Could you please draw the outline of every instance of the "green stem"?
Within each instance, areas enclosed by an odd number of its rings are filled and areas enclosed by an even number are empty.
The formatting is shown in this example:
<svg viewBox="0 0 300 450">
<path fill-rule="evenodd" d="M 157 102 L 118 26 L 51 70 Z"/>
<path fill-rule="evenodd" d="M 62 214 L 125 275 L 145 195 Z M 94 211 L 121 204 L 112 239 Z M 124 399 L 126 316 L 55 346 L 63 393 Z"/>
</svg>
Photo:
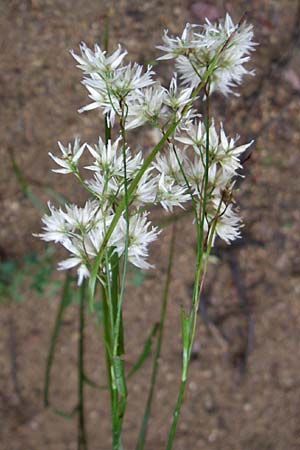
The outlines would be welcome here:
<svg viewBox="0 0 300 450">
<path fill-rule="evenodd" d="M 112 340 L 111 336 L 110 317 L 108 301 L 105 288 L 102 285 L 102 298 L 103 312 L 104 334 L 104 338 L 106 358 L 107 373 L 108 385 L 110 391 L 112 410 L 113 415 L 113 389 L 112 385 L 111 362 L 111 356 Z"/>
<path fill-rule="evenodd" d="M 150 387 L 145 410 L 141 427 L 136 448 L 136 450 L 143 450 L 146 440 L 148 428 L 148 423 L 151 412 L 151 408 L 152 404 L 154 391 L 156 383 L 157 375 L 159 367 L 159 363 L 163 338 L 164 327 L 166 315 L 167 306 L 169 295 L 169 291 L 171 279 L 171 274 L 173 262 L 175 242 L 176 230 L 176 226 L 177 225 L 173 224 L 172 231 L 172 235 L 170 245 L 168 261 L 168 265 L 166 279 L 163 296 L 159 326 L 157 344 L 154 359 Z"/>
<path fill-rule="evenodd" d="M 108 289 L 102 284 L 103 317 L 104 327 L 104 336 L 106 355 L 107 377 L 110 394 L 111 403 L 112 445 L 113 450 L 120 450 L 120 431 L 119 408 L 117 385 L 114 368 L 113 347 L 113 324 L 111 324 L 112 310 L 111 297 L 108 296 Z M 108 284 L 110 281 L 108 272 L 107 280 Z"/>
<path fill-rule="evenodd" d="M 179 418 L 184 397 L 186 383 L 186 379 L 181 379 L 180 388 L 177 403 L 173 413 L 173 421 L 168 440 L 167 449 L 167 450 L 171 450 L 173 446 L 173 443 L 177 427 L 177 425 Z"/>
<path fill-rule="evenodd" d="M 83 282 L 80 289 L 80 297 L 79 320 L 79 330 L 78 353 L 78 418 L 78 450 L 87 450 L 87 439 L 85 425 L 84 393 L 84 385 L 85 381 L 84 368 L 84 362 L 85 340 L 85 282 Z"/>
<path fill-rule="evenodd" d="M 25 197 L 29 199 L 34 207 L 43 212 L 45 211 L 45 207 L 44 206 L 31 190 L 29 186 L 29 184 L 24 175 L 15 157 L 13 150 L 12 149 L 8 152 L 11 160 L 13 171 L 15 175 L 21 189 Z"/>
<path fill-rule="evenodd" d="M 129 236 L 129 209 L 127 171 L 126 156 L 126 134 L 125 130 L 126 112 L 126 105 L 120 99 L 120 106 L 122 113 L 120 124 L 122 139 L 123 168 L 124 176 L 124 193 L 125 209 L 126 231 L 123 264 L 120 293 L 118 287 L 118 276 L 114 278 L 114 290 L 116 298 L 116 313 L 113 333 L 112 372 L 116 382 L 114 386 L 114 406 L 113 413 L 114 419 L 113 442 L 113 450 L 119 450 L 122 446 L 122 428 L 123 420 L 127 404 L 127 396 L 126 377 L 124 368 L 124 364 L 120 357 L 123 351 L 124 343 L 122 320 L 122 311 L 125 289 L 128 260 Z"/>
<path fill-rule="evenodd" d="M 58 309 L 53 330 L 48 354 L 47 356 L 45 376 L 44 391 L 44 404 L 45 408 L 49 407 L 49 395 L 51 376 L 51 372 L 53 364 L 55 352 L 62 321 L 63 314 L 65 309 L 69 303 L 70 289 L 71 281 L 71 277 L 69 273 L 67 273 L 63 289 L 61 300 Z"/>
<path fill-rule="evenodd" d="M 129 205 L 128 188 L 127 175 L 126 152 L 126 138 L 125 125 L 126 117 L 123 102 L 120 102 L 122 113 L 120 124 L 121 132 L 123 143 L 122 147 L 123 159 L 124 183 L 124 189 L 125 211 L 126 228 L 125 243 L 123 263 L 123 272 L 122 276 L 120 293 L 118 301 L 116 319 L 114 333 L 114 346 L 113 353 L 114 357 L 117 356 L 117 351 L 119 344 L 119 339 L 122 309 L 125 290 L 126 276 L 127 272 L 128 258 L 129 236 Z"/>
<path fill-rule="evenodd" d="M 207 98 L 206 103 L 207 107 L 206 114 L 206 138 L 205 161 L 205 169 L 203 189 L 200 198 L 203 198 L 203 202 L 201 212 L 200 222 L 197 226 L 198 230 L 197 257 L 196 270 L 192 302 L 192 308 L 188 320 L 188 334 L 187 343 L 184 342 L 183 348 L 184 354 L 184 362 L 182 368 L 182 373 L 179 393 L 173 415 L 173 419 L 167 443 L 167 450 L 172 450 L 175 435 L 184 397 L 186 383 L 190 362 L 192 349 L 194 342 L 196 330 L 201 289 L 203 283 L 201 283 L 201 278 L 204 250 L 204 227 L 206 214 L 208 181 L 209 169 L 209 117 L 210 113 L 209 102 L 209 92 L 207 89 Z"/>
</svg>

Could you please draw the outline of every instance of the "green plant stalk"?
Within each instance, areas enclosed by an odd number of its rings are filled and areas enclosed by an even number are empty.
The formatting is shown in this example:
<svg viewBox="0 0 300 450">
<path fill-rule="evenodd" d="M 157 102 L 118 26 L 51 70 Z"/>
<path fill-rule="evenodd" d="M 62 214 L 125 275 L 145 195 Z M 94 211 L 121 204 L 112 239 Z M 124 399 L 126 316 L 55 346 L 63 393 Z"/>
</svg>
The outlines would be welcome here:
<svg viewBox="0 0 300 450">
<path fill-rule="evenodd" d="M 122 100 L 120 100 L 120 105 L 122 113 L 120 121 L 121 136 L 123 141 L 122 146 L 123 161 L 124 181 L 125 218 L 126 222 L 126 227 L 125 244 L 123 260 L 123 269 L 122 273 L 120 290 L 119 292 L 118 285 L 114 286 L 116 311 L 113 333 L 113 351 L 112 360 L 113 364 L 112 369 L 115 381 L 121 379 L 121 383 L 117 382 L 114 386 L 114 408 L 113 413 L 115 418 L 114 421 L 115 427 L 113 435 L 113 450 L 119 450 L 122 446 L 122 439 L 121 439 L 123 419 L 127 404 L 127 397 L 126 376 L 123 362 L 121 361 L 120 344 L 120 338 L 124 345 L 124 340 L 122 322 L 122 312 L 125 289 L 128 261 L 129 233 L 129 212 L 128 189 L 126 155 L 126 142 L 125 121 L 126 119 L 125 106 Z M 115 285 L 118 280 L 118 277 L 117 280 L 113 280 Z"/>
<path fill-rule="evenodd" d="M 183 319 L 183 330 L 186 323 L 188 330 L 187 343 L 183 338 L 183 359 L 182 372 L 179 392 L 176 405 L 173 414 L 173 419 L 167 443 L 167 450 L 171 450 L 172 449 L 178 422 L 181 411 L 185 391 L 186 383 L 190 362 L 192 349 L 195 337 L 197 322 L 198 310 L 200 299 L 200 284 L 202 287 L 201 278 L 204 250 L 204 226 L 207 201 L 208 175 L 209 167 L 209 130 L 210 122 L 209 95 L 207 95 L 206 128 L 206 140 L 205 163 L 205 168 L 203 192 L 203 204 L 201 213 L 200 228 L 198 233 L 197 258 L 196 270 L 193 294 L 192 303 L 192 309 L 189 317 Z"/>
<path fill-rule="evenodd" d="M 157 343 L 154 358 L 151 379 L 150 384 L 150 388 L 148 396 L 145 410 L 139 434 L 136 450 L 143 450 L 144 448 L 147 436 L 149 418 L 150 418 L 152 404 L 154 391 L 156 383 L 159 366 L 159 361 L 161 353 L 162 344 L 163 340 L 164 328 L 170 287 L 172 267 L 173 265 L 175 243 L 176 231 L 176 224 L 173 224 L 172 231 L 172 235 L 170 243 L 169 253 L 168 260 L 168 265 L 164 290 L 163 295 L 163 300 L 161 308 L 160 320 L 159 324 L 158 333 Z"/>
<path fill-rule="evenodd" d="M 122 309 L 125 290 L 125 286 L 127 270 L 128 260 L 129 234 L 129 205 L 128 186 L 127 177 L 126 154 L 126 141 L 125 122 L 126 118 L 124 112 L 124 107 L 122 101 L 121 103 L 122 115 L 120 123 L 121 132 L 123 143 L 122 147 L 123 157 L 124 183 L 125 216 L 126 222 L 126 228 L 125 245 L 123 263 L 123 272 L 122 276 L 120 294 L 118 299 L 116 320 L 114 332 L 115 339 L 114 340 L 114 345 L 113 356 L 116 357 L 117 355 L 117 350 L 119 343 L 119 338 L 121 319 L 121 315 Z"/>
<path fill-rule="evenodd" d="M 112 357 L 111 359 L 112 351 L 112 339 L 111 334 L 110 315 L 107 294 L 104 286 L 102 284 L 102 295 L 103 311 L 104 333 L 105 353 L 106 359 L 107 375 L 108 387 L 110 392 L 111 406 L 112 428 L 112 433 L 114 433 L 115 422 L 114 421 L 114 404 L 115 400 L 114 396 L 112 372 L 111 370 L 112 362 Z"/>
<path fill-rule="evenodd" d="M 104 288 L 105 294 L 104 300 L 105 302 L 105 318 L 104 323 L 106 331 L 105 334 L 108 338 L 106 344 L 106 353 L 108 377 L 108 383 L 110 388 L 111 398 L 112 437 L 112 442 L 113 450 L 120 450 L 121 446 L 121 431 L 122 425 L 120 409 L 117 376 L 115 368 L 115 358 L 113 354 L 114 350 L 114 340 L 115 342 L 114 328 L 119 291 L 118 290 L 118 275 L 114 274 L 110 280 L 110 267 L 107 263 L 106 268 L 108 288 Z M 122 346 L 117 346 L 117 350 L 121 349 L 123 352 L 123 343 Z M 113 272 L 118 271 L 118 265 L 114 268 Z M 112 262 L 114 259 L 114 255 L 111 256 Z M 109 286 L 111 282 L 113 286 Z"/>
<path fill-rule="evenodd" d="M 63 289 L 61 300 L 59 305 L 51 338 L 49 350 L 47 357 L 46 366 L 44 388 L 44 407 L 46 408 L 50 406 L 49 399 L 49 395 L 51 376 L 52 365 L 53 365 L 55 351 L 62 322 L 64 311 L 68 303 L 70 290 L 71 281 L 71 277 L 69 273 L 67 273 Z"/>
<path fill-rule="evenodd" d="M 106 357 L 108 380 L 111 398 L 112 435 L 112 442 L 113 450 L 119 450 L 122 448 L 121 435 L 123 412 L 119 409 L 124 405 L 119 400 L 119 395 L 117 379 L 117 375 L 115 369 L 115 364 L 116 358 L 120 356 L 124 351 L 124 338 L 122 316 L 122 296 L 121 299 L 121 305 L 119 305 L 120 301 L 119 294 L 119 257 L 115 253 L 107 251 L 105 247 L 106 288 L 103 287 L 104 320 L 106 347 Z M 125 138 L 123 144 L 123 157 L 125 177 L 125 201 L 127 197 L 127 181 L 125 151 Z M 105 125 L 105 140 L 106 146 L 111 138 L 111 130 L 106 116 Z M 126 273 L 126 269 L 128 248 L 128 231 L 125 244 L 125 259 L 126 263 L 123 269 L 124 271 L 123 279 Z M 128 218 L 128 202 L 126 212 Z M 123 371 L 123 379 L 125 375 Z M 118 331 L 116 334 L 116 328 Z"/>
<path fill-rule="evenodd" d="M 85 422 L 84 392 L 85 377 L 84 372 L 84 363 L 85 341 L 85 282 L 84 280 L 80 288 L 80 296 L 79 319 L 79 329 L 78 352 L 78 450 L 88 450 Z"/>
<path fill-rule="evenodd" d="M 141 368 L 144 364 L 148 357 L 149 357 L 152 350 L 152 345 L 157 333 L 159 329 L 160 323 L 155 323 L 150 332 L 149 336 L 145 342 L 143 349 L 143 350 L 140 355 L 136 362 L 133 366 L 131 370 L 129 372 L 127 376 L 128 379 L 135 375 Z"/>
</svg>

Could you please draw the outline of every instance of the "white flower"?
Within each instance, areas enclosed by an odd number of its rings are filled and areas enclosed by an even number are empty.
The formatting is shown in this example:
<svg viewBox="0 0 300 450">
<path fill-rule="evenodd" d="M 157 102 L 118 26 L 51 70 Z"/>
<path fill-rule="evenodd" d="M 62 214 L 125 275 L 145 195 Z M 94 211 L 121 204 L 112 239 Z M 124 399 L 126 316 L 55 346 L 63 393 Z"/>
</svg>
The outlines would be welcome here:
<svg viewBox="0 0 300 450">
<path fill-rule="evenodd" d="M 226 205 L 223 201 L 219 209 L 219 213 L 215 219 L 216 221 L 216 227 L 215 231 L 218 236 L 228 244 L 237 239 L 241 237 L 240 229 L 241 227 L 241 219 L 238 215 L 233 209 L 233 205 Z M 215 200 L 215 207 L 218 208 L 218 200 Z"/>
<path fill-rule="evenodd" d="M 164 99 L 164 103 L 168 106 L 174 111 L 178 110 L 182 111 L 185 106 L 186 105 L 190 102 L 193 89 L 192 88 L 188 88 L 179 90 L 178 88 L 177 81 L 177 75 L 175 72 L 174 75 L 171 81 L 170 85 L 169 90 L 166 90 L 167 94 Z"/>
<path fill-rule="evenodd" d="M 83 42 L 80 46 L 81 56 L 77 55 L 73 50 L 69 51 L 79 64 L 78 67 L 82 70 L 87 74 L 101 73 L 108 74 L 109 77 L 110 72 L 118 67 L 122 62 L 127 53 L 127 51 L 122 52 L 121 46 L 119 45 L 116 51 L 112 55 L 108 56 L 106 51 L 102 51 L 100 47 L 96 44 L 93 51 L 87 47 L 87 45 Z"/>
<path fill-rule="evenodd" d="M 82 233 L 86 233 L 99 219 L 100 205 L 98 201 L 94 200 L 88 200 L 82 209 L 76 205 L 66 205 L 66 211 L 61 212 L 65 219 L 66 224 L 74 231 L 78 229 Z"/>
<path fill-rule="evenodd" d="M 58 145 L 62 153 L 63 158 L 59 158 L 55 156 L 49 152 L 49 156 L 60 166 L 63 168 L 61 169 L 53 169 L 53 172 L 64 174 L 77 173 L 78 169 L 78 162 L 85 148 L 86 144 L 80 145 L 80 141 L 77 137 L 74 142 L 73 147 L 70 142 L 67 147 L 64 147 L 61 142 L 58 142 Z"/>
<path fill-rule="evenodd" d="M 126 97 L 130 92 L 145 88 L 153 84 L 154 80 L 152 79 L 152 75 L 154 75 L 154 71 L 153 71 L 151 66 L 148 65 L 146 72 L 143 73 L 144 67 L 136 63 L 130 64 L 116 71 L 116 76 L 111 85 L 114 91 L 121 97 Z"/>
<path fill-rule="evenodd" d="M 157 170 L 161 174 L 173 179 L 174 181 L 182 183 L 184 179 L 181 168 L 185 168 L 187 160 L 187 157 L 185 152 L 169 143 L 168 150 L 165 154 L 158 154 L 155 161 L 154 161 L 153 165 Z M 174 147 L 176 151 L 175 155 Z"/>
<path fill-rule="evenodd" d="M 205 175 L 205 166 L 202 159 L 199 155 L 195 155 L 193 163 L 192 160 L 188 162 L 186 170 L 186 177 L 192 190 L 194 194 L 198 196 L 201 201 L 203 196 L 202 192 L 204 179 Z M 208 167 L 208 191 L 212 193 L 216 185 L 217 175 L 217 166 L 214 162 Z"/>
<path fill-rule="evenodd" d="M 138 207 L 144 204 L 150 204 L 150 205 L 154 203 L 156 198 L 157 184 L 157 180 L 153 177 L 152 168 L 146 170 L 141 179 L 134 193 L 131 203 L 136 207 Z"/>
<path fill-rule="evenodd" d="M 81 285 L 84 278 L 87 278 L 91 275 L 87 267 L 87 261 L 83 245 L 80 241 L 77 241 L 75 246 L 71 241 L 67 241 L 63 243 L 64 246 L 73 256 L 63 261 L 58 264 L 58 270 L 67 270 L 79 265 L 79 268 L 77 269 L 78 279 L 78 285 Z"/>
<path fill-rule="evenodd" d="M 123 156 L 118 151 L 118 145 L 121 138 L 119 138 L 112 144 L 111 140 L 108 141 L 107 145 L 105 145 L 100 136 L 99 138 L 98 145 L 95 145 L 95 148 L 89 145 L 87 147 L 90 153 L 94 156 L 95 160 L 94 164 L 90 166 L 87 166 L 84 168 L 98 172 L 102 172 L 108 179 L 112 176 L 119 176 L 123 174 Z"/>
<path fill-rule="evenodd" d="M 65 218 L 65 214 L 63 213 L 61 209 L 56 209 L 52 206 L 50 202 L 48 202 L 48 207 L 51 214 L 46 214 L 42 217 L 42 221 L 45 226 L 41 227 L 44 231 L 43 233 L 34 235 L 48 242 L 53 241 L 57 243 L 62 243 L 69 240 L 69 236 L 68 234 L 71 228 L 70 224 L 68 224 Z"/>
<path fill-rule="evenodd" d="M 137 96 L 135 102 L 131 104 L 129 111 L 129 119 L 125 129 L 132 129 L 140 126 L 146 123 L 149 123 L 156 127 L 161 118 L 164 117 L 163 105 L 166 95 L 166 90 L 158 84 L 154 86 L 141 91 L 141 95 Z"/>
<path fill-rule="evenodd" d="M 198 123 L 196 122 L 193 123 L 191 121 L 188 126 L 183 130 L 186 133 L 183 135 L 176 135 L 175 139 L 180 142 L 193 147 L 197 150 L 202 147 L 205 146 L 206 138 L 206 128 L 204 124 L 199 120 Z"/>
<path fill-rule="evenodd" d="M 192 199 L 189 193 L 187 193 L 187 188 L 175 183 L 174 179 L 162 173 L 159 178 L 156 201 L 158 201 L 166 211 L 171 212 L 173 211 L 173 207 L 176 206 L 183 208 L 182 204 Z"/>
<path fill-rule="evenodd" d="M 188 53 L 192 45 L 193 33 L 192 28 L 194 26 L 187 23 L 181 37 L 168 37 L 168 30 L 164 30 L 163 40 L 165 45 L 161 46 L 157 46 L 158 49 L 166 53 L 165 55 L 158 58 L 158 60 L 171 59 L 180 55 Z"/>
<path fill-rule="evenodd" d="M 138 214 L 131 217 L 129 221 L 129 236 L 128 259 L 132 264 L 142 269 L 148 269 L 152 267 L 146 260 L 148 256 L 148 245 L 155 240 L 156 240 L 159 233 L 156 227 L 151 226 L 151 222 L 147 221 L 147 214 L 138 215 Z M 127 223 L 124 217 L 122 216 L 119 221 L 114 233 L 115 237 L 115 243 L 116 251 L 119 257 L 125 252 L 125 239 L 127 231 Z"/>
<path fill-rule="evenodd" d="M 112 72 L 108 78 L 96 73 L 89 78 L 84 78 L 83 83 L 89 92 L 89 97 L 94 101 L 78 111 L 81 112 L 97 108 L 102 109 L 105 114 L 109 114 L 113 126 L 116 116 L 122 116 L 122 111 L 120 103 L 122 101 L 125 106 L 125 114 L 131 116 L 131 105 L 134 108 L 137 99 L 142 95 L 141 90 L 153 84 L 152 76 L 154 73 L 149 65 L 147 69 L 143 74 L 143 66 L 134 63 L 117 69 Z"/>
<path fill-rule="evenodd" d="M 220 142 L 216 150 L 215 160 L 220 163 L 225 173 L 233 174 L 235 172 L 241 167 L 239 156 L 251 146 L 254 141 L 252 141 L 246 144 L 235 147 L 238 137 L 235 139 L 231 138 L 229 141 L 223 129 L 223 125 L 221 122 L 220 133 Z"/>
<path fill-rule="evenodd" d="M 253 142 L 239 146 L 236 146 L 237 138 L 228 140 L 224 131 L 222 122 L 220 125 L 220 137 L 218 134 L 213 120 L 209 128 L 209 165 L 218 163 L 227 174 L 231 176 L 241 167 L 239 157 L 239 155 L 245 151 Z M 176 140 L 185 144 L 192 146 L 196 153 L 201 156 L 205 160 L 207 136 L 206 126 L 200 121 L 197 123 L 192 124 L 185 130 L 185 133 L 176 136 Z"/>
<path fill-rule="evenodd" d="M 120 138 L 119 138 L 113 143 L 109 140 L 106 146 L 100 137 L 99 142 L 94 148 L 88 145 L 88 149 L 95 158 L 94 165 L 84 167 L 95 172 L 96 172 L 93 180 L 87 181 L 87 185 L 98 195 L 103 198 L 113 198 L 116 194 L 119 196 L 124 194 L 124 163 L 123 148 L 119 148 Z M 126 173 L 128 185 L 143 163 L 142 153 L 138 152 L 136 155 L 132 156 L 129 148 L 125 147 L 126 159 Z"/>
<path fill-rule="evenodd" d="M 87 146 L 90 153 L 94 156 L 95 160 L 94 165 L 85 167 L 85 168 L 91 170 L 104 173 L 107 178 L 116 177 L 124 177 L 124 165 L 123 150 L 119 149 L 119 143 L 122 138 L 119 138 L 112 144 L 110 139 L 106 146 L 100 137 L 97 145 L 94 148 L 89 145 Z M 125 147 L 126 159 L 126 169 L 127 177 L 130 177 L 136 173 L 141 167 L 143 162 L 142 153 L 138 152 L 133 158 L 131 154 L 129 147 Z"/>
<path fill-rule="evenodd" d="M 212 24 L 207 19 L 205 24 L 198 33 L 196 25 L 188 25 L 184 32 L 185 38 L 169 38 L 167 34 L 163 37 L 166 45 L 158 48 L 168 53 L 159 59 L 176 58 L 176 68 L 185 84 L 193 88 L 198 86 L 211 63 L 218 57 L 217 63 L 209 79 L 210 93 L 217 90 L 226 95 L 232 92 L 232 88 L 240 84 L 244 75 L 253 75 L 254 72 L 246 69 L 244 65 L 249 59 L 250 52 L 254 50 L 255 45 L 252 40 L 253 36 L 252 26 L 244 23 L 237 25 L 234 24 L 228 13 L 223 21 Z"/>
<path fill-rule="evenodd" d="M 110 204 L 115 199 L 120 191 L 121 187 L 115 178 L 107 179 L 102 172 L 96 172 L 93 179 L 86 181 L 87 186 L 93 191 L 94 195 L 100 199 L 103 205 L 106 205 L 107 200 Z"/>
</svg>

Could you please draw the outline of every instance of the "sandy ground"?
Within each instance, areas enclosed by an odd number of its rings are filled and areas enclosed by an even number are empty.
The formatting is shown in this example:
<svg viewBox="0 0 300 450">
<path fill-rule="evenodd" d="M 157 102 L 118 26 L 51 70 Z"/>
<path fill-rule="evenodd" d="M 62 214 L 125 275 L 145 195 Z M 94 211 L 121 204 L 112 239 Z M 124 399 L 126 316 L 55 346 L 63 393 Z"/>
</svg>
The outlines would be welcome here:
<svg viewBox="0 0 300 450">
<path fill-rule="evenodd" d="M 300 450 L 300 345 L 299 213 L 300 175 L 299 147 L 300 65 L 299 52 L 300 8 L 298 0 L 214 1 L 221 16 L 227 8 L 237 20 L 246 8 L 255 27 L 255 37 L 259 45 L 252 64 L 258 75 L 245 83 L 238 98 L 214 97 L 214 113 L 225 122 L 227 133 L 240 133 L 242 142 L 255 138 L 255 149 L 246 166 L 247 177 L 241 187 L 238 197 L 245 223 L 242 241 L 232 247 L 216 246 L 219 263 L 211 268 L 202 302 L 200 322 L 186 396 L 174 450 Z M 49 186 L 72 198 L 85 198 L 76 185 L 50 172 L 51 162 L 46 153 L 56 149 L 57 140 L 68 141 L 79 134 L 85 140 L 95 143 L 99 130 L 99 117 L 94 113 L 79 115 L 76 110 L 86 103 L 86 92 L 80 84 L 80 74 L 68 52 L 82 40 L 90 44 L 100 40 L 106 8 L 104 0 L 44 0 L 4 1 L 0 5 L 1 53 L 0 68 L 1 122 L 0 247 L 2 260 L 20 259 L 33 250 L 41 254 L 46 247 L 31 236 L 40 229 L 40 214 L 22 193 L 13 172 L 10 155 L 14 155 L 33 191 L 45 203 L 48 197 L 43 188 Z M 0 450 L 76 450 L 76 420 L 67 421 L 43 409 L 42 399 L 45 359 L 59 298 L 45 299 L 28 290 L 25 303 L 2 302 L 0 321 Z M 180 306 L 187 303 L 191 295 L 196 238 L 192 231 L 191 218 L 187 217 L 178 224 L 175 268 L 158 386 L 156 391 L 147 450 L 164 450 L 178 385 L 181 360 L 180 347 Z M 150 0 L 146 2 L 125 0 L 117 2 L 111 20 L 111 47 L 120 42 L 129 49 L 131 59 L 145 64 L 158 56 L 154 46 L 159 44 L 163 27 L 176 34 L 187 23 L 201 21 L 199 2 Z M 153 247 L 151 258 L 158 270 L 148 273 L 142 286 L 135 289 L 129 286 L 125 306 L 127 348 L 126 365 L 132 367 L 148 331 L 158 318 L 170 235 L 169 227 L 163 233 L 162 240 Z M 71 410 L 76 400 L 76 354 L 78 309 L 75 304 L 67 309 L 55 361 L 50 401 L 57 407 Z M 90 450 L 107 450 L 110 445 L 110 426 L 107 395 L 87 387 L 87 410 Z M 133 450 L 145 401 L 151 365 L 149 361 L 144 368 L 129 384 L 129 407 L 125 422 L 125 449 Z M 88 319 L 87 370 L 93 379 L 105 383 L 103 347 L 92 318 Z M 151 132 L 136 137 L 146 148 L 151 146 Z M 170 66 L 162 65 L 158 70 L 159 76 L 166 81 Z"/>
</svg>

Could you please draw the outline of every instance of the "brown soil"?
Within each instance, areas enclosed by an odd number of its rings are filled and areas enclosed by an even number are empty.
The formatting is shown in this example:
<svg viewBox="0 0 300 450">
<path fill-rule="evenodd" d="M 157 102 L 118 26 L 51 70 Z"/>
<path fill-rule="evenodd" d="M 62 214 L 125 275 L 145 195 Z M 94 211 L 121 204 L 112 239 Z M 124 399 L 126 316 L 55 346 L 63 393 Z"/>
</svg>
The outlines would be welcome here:
<svg viewBox="0 0 300 450">
<path fill-rule="evenodd" d="M 241 134 L 241 141 L 255 138 L 255 150 L 246 165 L 247 176 L 239 191 L 239 201 L 245 222 L 242 241 L 230 247 L 217 246 L 218 265 L 211 265 L 202 304 L 200 322 L 185 400 L 174 450 L 300 450 L 300 348 L 299 343 L 300 313 L 299 244 L 300 146 L 299 113 L 300 99 L 299 2 L 295 0 L 214 1 L 212 2 L 223 13 L 227 7 L 237 20 L 247 8 L 259 45 L 252 64 L 258 75 L 243 86 L 240 99 L 215 97 L 215 111 L 219 119 L 226 120 L 226 131 Z M 2 258 L 20 258 L 31 251 L 44 252 L 45 246 L 31 235 L 40 230 L 40 214 L 22 193 L 12 170 L 9 154 L 13 152 L 34 192 L 46 203 L 47 197 L 41 187 L 47 185 L 74 199 L 82 195 L 75 184 L 50 172 L 51 164 L 46 152 L 55 150 L 57 140 L 68 141 L 79 133 L 84 140 L 95 142 L 99 130 L 97 113 L 78 115 L 75 110 L 86 103 L 86 92 L 80 84 L 80 74 L 67 50 L 76 47 L 82 39 L 89 44 L 100 40 L 106 5 L 104 1 L 86 0 L 13 0 L 0 2 L 1 48 L 1 144 L 0 245 Z M 0 450 L 76 450 L 76 420 L 67 421 L 43 409 L 42 395 L 45 358 L 59 298 L 45 301 L 29 291 L 26 303 L 1 304 L 0 353 Z M 178 224 L 175 265 L 164 345 L 147 449 L 152 450 L 164 449 L 178 386 L 181 361 L 180 306 L 188 303 L 192 288 L 196 238 L 192 231 L 191 218 L 187 217 Z M 163 27 L 177 34 L 187 21 L 196 22 L 191 1 L 151 0 L 146 2 L 123 0 L 118 2 L 112 17 L 111 47 L 120 42 L 128 48 L 132 59 L 144 63 L 155 59 Z M 154 246 L 151 257 L 158 270 L 147 274 L 144 285 L 134 290 L 129 286 L 125 307 L 127 349 L 126 362 L 129 369 L 138 355 L 146 334 L 158 317 L 171 229 L 166 229 L 160 241 Z M 57 407 L 72 410 L 76 396 L 77 306 L 72 306 L 67 310 L 56 356 L 50 401 Z M 107 396 L 87 387 L 87 415 L 91 449 L 106 450 L 110 447 L 110 426 Z M 149 360 L 144 368 L 129 384 L 129 407 L 125 422 L 125 449 L 133 449 L 145 400 L 151 366 Z M 103 347 L 93 320 L 89 318 L 87 360 L 88 371 L 93 379 L 105 382 Z M 151 133 L 139 137 L 147 148 L 151 145 Z M 160 65 L 159 75 L 167 80 L 168 65 Z"/>
</svg>

